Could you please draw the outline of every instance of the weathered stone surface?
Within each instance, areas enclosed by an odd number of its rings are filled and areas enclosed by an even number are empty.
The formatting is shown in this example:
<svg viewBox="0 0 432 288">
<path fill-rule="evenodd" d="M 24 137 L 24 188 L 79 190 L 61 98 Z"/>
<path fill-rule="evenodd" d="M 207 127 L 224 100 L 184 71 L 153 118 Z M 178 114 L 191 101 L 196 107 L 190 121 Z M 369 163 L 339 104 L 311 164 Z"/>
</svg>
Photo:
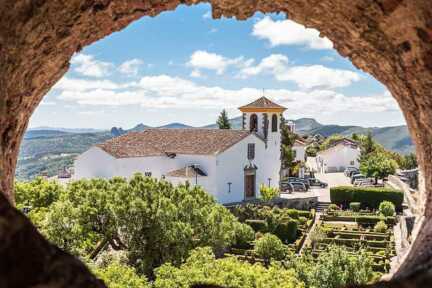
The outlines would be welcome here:
<svg viewBox="0 0 432 288">
<path fill-rule="evenodd" d="M 425 188 L 422 192 L 424 219 L 417 227 L 418 235 L 398 275 L 402 277 L 419 265 L 430 261 L 432 253 L 432 51 L 432 1 L 427 0 L 218 0 L 211 1 L 214 19 L 223 16 L 244 19 L 252 16 L 256 11 L 269 12 L 284 12 L 293 20 L 310 27 L 316 28 L 333 42 L 336 50 L 342 55 L 349 58 L 355 66 L 371 74 L 388 88 L 399 104 L 404 114 L 416 145 L 418 158 L 425 177 Z M 48 1 L 38 0 L 0 0 L 0 189 L 13 202 L 12 188 L 14 171 L 20 142 L 31 114 L 46 93 L 62 76 L 68 70 L 70 58 L 83 47 L 127 26 L 131 22 L 145 15 L 154 16 L 163 11 L 174 9 L 180 4 L 189 5 L 207 1 L 191 0 L 52 0 Z M 1 227 L 9 227 L 1 231 L 3 237 L 12 232 L 7 223 L 18 223 L 22 217 L 8 205 L 3 204 L 0 219 Z M 26 221 L 21 227 L 26 230 L 29 236 L 39 237 Z M 11 246 L 2 243 L 3 251 L 14 248 L 15 243 L 7 241 Z M 41 255 L 45 255 L 46 250 L 41 250 Z M 36 244 L 29 242 L 29 248 Z M 67 266 L 71 263 L 66 261 L 63 265 Z M 49 262 L 53 258 L 43 258 Z"/>
</svg>

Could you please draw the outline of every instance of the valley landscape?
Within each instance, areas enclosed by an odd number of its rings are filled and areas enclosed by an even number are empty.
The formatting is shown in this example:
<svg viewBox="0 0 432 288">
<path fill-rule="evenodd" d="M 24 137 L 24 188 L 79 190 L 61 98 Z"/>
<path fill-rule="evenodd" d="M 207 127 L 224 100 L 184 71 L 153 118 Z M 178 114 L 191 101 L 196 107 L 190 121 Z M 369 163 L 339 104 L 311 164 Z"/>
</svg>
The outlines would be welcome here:
<svg viewBox="0 0 432 288">
<path fill-rule="evenodd" d="M 143 124 L 139 124 L 130 129 L 124 129 L 120 127 L 114 127 L 110 130 L 86 129 L 79 128 L 75 129 L 67 128 L 41 127 L 29 129 L 26 133 L 22 142 L 20 151 L 16 173 L 17 180 L 28 180 L 45 172 L 49 176 L 53 176 L 57 174 L 60 169 L 72 167 L 74 158 L 94 145 L 128 132 L 137 131 L 142 131 L 148 128 L 155 128 Z M 406 154 L 414 151 L 414 146 L 409 135 L 407 126 L 377 127 L 370 127 L 331 125 L 322 124 L 311 118 L 301 118 L 293 121 L 296 125 L 296 131 L 301 135 L 311 135 L 320 134 L 327 137 L 333 134 L 340 134 L 344 136 L 350 136 L 354 133 L 359 134 L 366 134 L 371 131 L 374 139 L 388 149 L 402 154 Z M 196 128 L 180 123 L 171 123 L 156 128 Z M 232 129 L 241 129 L 241 116 L 230 119 Z M 217 124 L 211 124 L 200 127 L 203 128 L 217 128 Z"/>
</svg>

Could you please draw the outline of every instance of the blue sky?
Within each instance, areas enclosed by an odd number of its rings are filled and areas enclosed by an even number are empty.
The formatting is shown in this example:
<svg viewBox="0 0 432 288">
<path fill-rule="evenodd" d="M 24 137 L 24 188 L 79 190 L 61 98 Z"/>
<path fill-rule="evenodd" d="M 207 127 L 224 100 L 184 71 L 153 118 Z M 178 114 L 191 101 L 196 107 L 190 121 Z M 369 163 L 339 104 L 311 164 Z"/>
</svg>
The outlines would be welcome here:
<svg viewBox="0 0 432 288">
<path fill-rule="evenodd" d="M 47 94 L 31 119 L 30 127 L 46 126 L 76 128 L 109 128 L 113 126 L 132 127 L 139 123 L 156 126 L 172 122 L 181 122 L 196 126 L 213 123 L 222 109 L 227 109 L 230 117 L 239 116 L 238 107 L 256 99 L 264 94 L 269 98 L 287 107 L 285 117 L 289 119 L 312 117 L 325 124 L 376 126 L 401 125 L 405 122 L 398 106 L 384 86 L 370 76 L 357 69 L 346 59 L 339 56 L 328 39 L 320 38 L 316 30 L 307 29 L 285 18 L 282 14 L 263 15 L 259 13 L 246 21 L 227 19 L 213 20 L 210 16 L 210 6 L 206 4 L 189 7 L 182 6 L 173 11 L 164 13 L 154 18 L 145 17 L 133 23 L 123 30 L 113 34 L 85 48 L 71 59 L 71 68 L 55 87 Z"/>
</svg>

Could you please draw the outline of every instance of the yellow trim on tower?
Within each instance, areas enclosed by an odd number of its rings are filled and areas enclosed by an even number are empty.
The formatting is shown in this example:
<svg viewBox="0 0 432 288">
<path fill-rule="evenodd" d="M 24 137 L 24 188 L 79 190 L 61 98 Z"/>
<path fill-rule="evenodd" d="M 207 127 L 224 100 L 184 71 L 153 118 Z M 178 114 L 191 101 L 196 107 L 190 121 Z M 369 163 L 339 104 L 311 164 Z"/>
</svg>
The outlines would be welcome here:
<svg viewBox="0 0 432 288">
<path fill-rule="evenodd" d="M 287 109 L 285 108 L 262 108 L 244 107 L 240 107 L 239 109 L 240 111 L 245 113 L 250 112 L 266 112 L 281 113 L 285 111 Z"/>
</svg>

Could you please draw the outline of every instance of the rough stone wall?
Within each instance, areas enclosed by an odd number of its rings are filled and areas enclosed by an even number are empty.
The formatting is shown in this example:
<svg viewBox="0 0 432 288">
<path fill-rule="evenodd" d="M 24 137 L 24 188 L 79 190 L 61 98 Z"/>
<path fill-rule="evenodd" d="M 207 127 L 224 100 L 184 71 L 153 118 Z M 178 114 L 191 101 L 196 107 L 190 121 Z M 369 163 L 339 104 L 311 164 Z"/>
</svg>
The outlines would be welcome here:
<svg viewBox="0 0 432 288">
<path fill-rule="evenodd" d="M 0 188 L 9 200 L 13 202 L 12 185 L 19 145 L 30 116 L 47 91 L 59 80 L 68 69 L 70 58 L 83 47 L 127 26 L 131 22 L 145 15 L 154 16 L 163 11 L 175 9 L 179 4 L 195 4 L 199 2 L 212 2 L 213 18 L 236 17 L 241 20 L 252 16 L 254 12 L 284 12 L 291 19 L 307 26 L 318 29 L 322 35 L 333 41 L 335 48 L 341 55 L 349 58 L 355 66 L 371 74 L 388 88 L 399 104 L 404 114 L 416 145 L 418 158 L 425 177 L 425 189 L 421 192 L 425 200 L 424 217 L 417 227 L 418 235 L 400 271 L 400 276 L 429 261 L 432 254 L 432 165 L 431 157 L 432 153 L 432 0 L 214 0 L 210 1 L 188 0 L 49 0 L 0 0 Z M 8 203 L 1 203 L 0 223 L 12 222 L 21 217 Z M 36 231 L 30 228 L 28 221 L 23 221 L 20 227 L 35 237 Z M 12 241 L 9 247 L 2 243 L 0 257 L 10 249 L 15 249 Z M 3 233 L 10 233 L 10 225 L 6 228 Z M 36 266 L 34 273 L 40 272 Z M 28 242 L 29 247 L 35 244 Z"/>
</svg>

